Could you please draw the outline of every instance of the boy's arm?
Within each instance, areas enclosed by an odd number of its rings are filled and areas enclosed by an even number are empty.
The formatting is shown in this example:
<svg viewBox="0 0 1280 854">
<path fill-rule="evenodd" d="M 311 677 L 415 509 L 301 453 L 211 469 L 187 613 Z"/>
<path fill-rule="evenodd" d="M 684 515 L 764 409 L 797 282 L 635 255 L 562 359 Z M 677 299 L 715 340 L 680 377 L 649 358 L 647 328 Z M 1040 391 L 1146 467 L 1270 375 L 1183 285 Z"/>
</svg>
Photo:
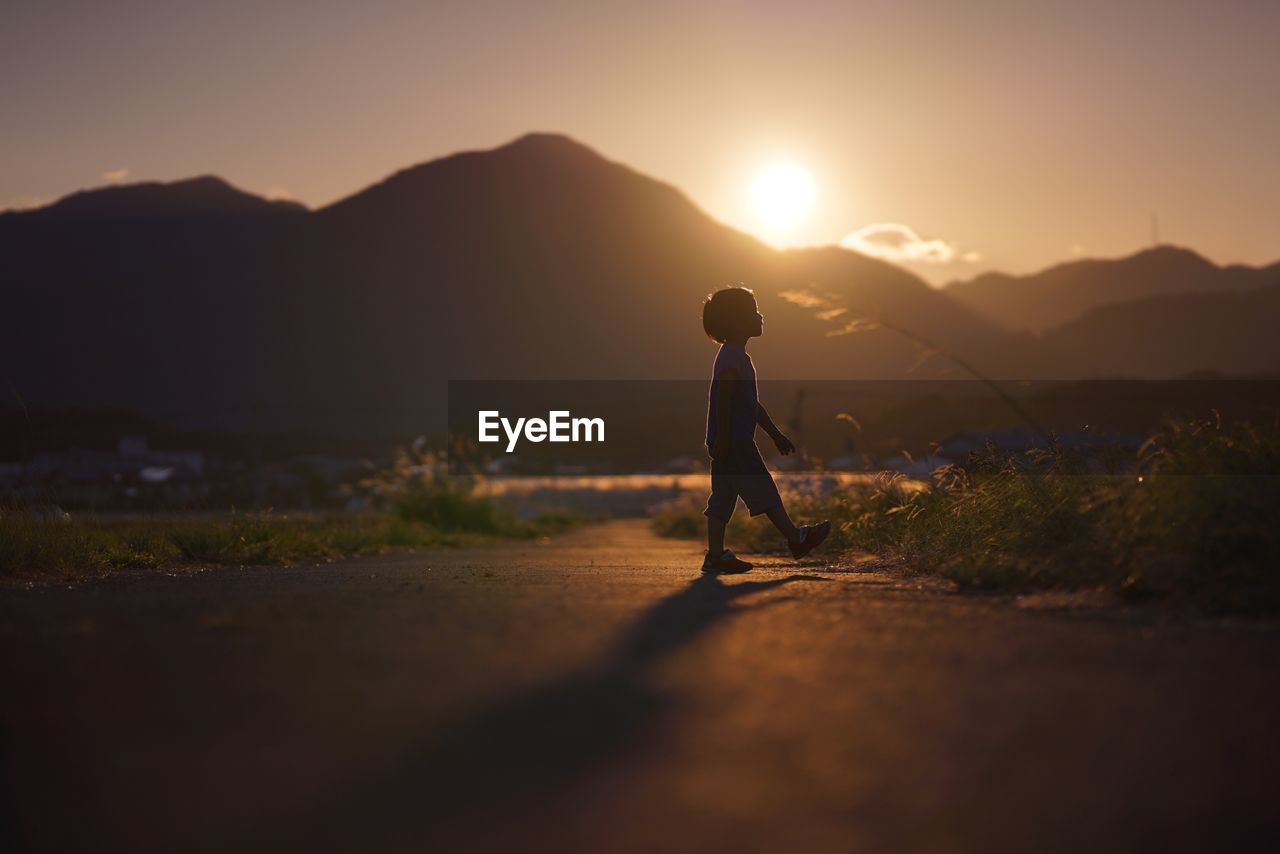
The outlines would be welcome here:
<svg viewBox="0 0 1280 854">
<path fill-rule="evenodd" d="M 788 437 L 775 425 L 765 407 L 757 403 L 757 424 L 764 429 L 773 440 L 779 451 L 784 456 L 792 453 L 795 449 L 794 445 Z"/>
<path fill-rule="evenodd" d="M 715 415 L 717 431 L 717 440 L 711 452 L 713 458 L 719 458 L 728 447 L 731 427 L 732 409 L 732 402 L 739 378 L 739 372 L 734 368 L 727 368 L 715 377 L 719 383 L 719 390 Z"/>
</svg>

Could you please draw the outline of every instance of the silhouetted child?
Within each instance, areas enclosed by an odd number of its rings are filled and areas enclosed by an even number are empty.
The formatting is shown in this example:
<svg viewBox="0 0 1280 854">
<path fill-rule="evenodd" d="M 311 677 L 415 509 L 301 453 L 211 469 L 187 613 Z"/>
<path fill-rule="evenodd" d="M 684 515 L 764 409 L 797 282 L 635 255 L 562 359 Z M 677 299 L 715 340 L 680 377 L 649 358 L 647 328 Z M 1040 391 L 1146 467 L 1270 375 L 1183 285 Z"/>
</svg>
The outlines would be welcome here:
<svg viewBox="0 0 1280 854">
<path fill-rule="evenodd" d="M 754 440 L 757 425 L 767 432 L 783 456 L 795 451 L 793 443 L 778 429 L 763 406 L 759 404 L 754 364 L 744 349 L 749 339 L 763 334 L 763 317 L 758 311 L 753 292 L 743 287 L 730 287 L 711 294 L 703 305 L 703 325 L 707 335 L 722 345 L 715 358 L 709 396 L 706 442 L 711 459 L 711 493 L 705 513 L 708 519 L 708 548 L 702 570 L 708 573 L 733 573 L 749 571 L 751 564 L 741 560 L 724 547 L 725 529 L 740 496 L 752 516 L 766 514 L 786 539 L 794 558 L 803 557 L 828 537 L 830 522 L 797 527 L 788 515 L 778 490 Z"/>
</svg>

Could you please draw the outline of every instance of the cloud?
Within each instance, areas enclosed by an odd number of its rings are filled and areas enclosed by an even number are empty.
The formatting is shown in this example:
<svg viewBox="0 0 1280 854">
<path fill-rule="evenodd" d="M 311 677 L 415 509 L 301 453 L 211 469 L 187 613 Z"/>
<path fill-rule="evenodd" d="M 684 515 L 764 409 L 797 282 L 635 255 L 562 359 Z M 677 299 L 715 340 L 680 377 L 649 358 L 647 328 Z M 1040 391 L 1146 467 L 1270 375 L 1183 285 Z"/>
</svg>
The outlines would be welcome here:
<svg viewBox="0 0 1280 854">
<path fill-rule="evenodd" d="M 120 168 L 103 172 L 101 177 L 105 180 L 113 183 L 121 181 L 128 177 L 130 169 L 126 168 Z"/>
<path fill-rule="evenodd" d="M 280 186 L 273 186 L 266 191 L 266 199 L 273 201 L 297 201 L 290 191 Z"/>
<path fill-rule="evenodd" d="M 876 223 L 849 234 L 839 244 L 844 247 L 874 257 L 893 262 L 916 262 L 932 264 L 949 263 L 957 258 L 957 250 L 953 245 L 940 239 L 924 240 L 906 225 L 894 223 Z M 982 257 L 976 253 L 969 252 L 962 259 L 974 263 Z"/>
<path fill-rule="evenodd" d="M 972 251 L 968 251 L 961 256 L 961 260 L 967 263 L 979 263 L 983 257 L 980 252 Z"/>
</svg>

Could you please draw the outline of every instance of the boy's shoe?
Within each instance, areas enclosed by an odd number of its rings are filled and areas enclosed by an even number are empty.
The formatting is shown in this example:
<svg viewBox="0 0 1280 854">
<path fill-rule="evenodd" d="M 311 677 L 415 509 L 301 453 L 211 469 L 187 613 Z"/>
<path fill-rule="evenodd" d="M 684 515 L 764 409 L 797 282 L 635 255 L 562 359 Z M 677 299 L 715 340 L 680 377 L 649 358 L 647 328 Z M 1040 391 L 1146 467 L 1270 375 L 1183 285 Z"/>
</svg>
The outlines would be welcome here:
<svg viewBox="0 0 1280 854">
<path fill-rule="evenodd" d="M 825 521 L 812 525 L 805 525 L 800 528 L 801 536 L 799 540 L 787 543 L 794 558 L 798 559 L 805 556 L 823 542 L 830 532 L 831 526 L 830 521 Z"/>
<path fill-rule="evenodd" d="M 717 557 L 712 557 L 709 551 L 705 555 L 701 572 L 719 574 L 731 574 L 744 573 L 752 569 L 752 564 L 737 558 L 731 550 L 726 549 Z"/>
</svg>

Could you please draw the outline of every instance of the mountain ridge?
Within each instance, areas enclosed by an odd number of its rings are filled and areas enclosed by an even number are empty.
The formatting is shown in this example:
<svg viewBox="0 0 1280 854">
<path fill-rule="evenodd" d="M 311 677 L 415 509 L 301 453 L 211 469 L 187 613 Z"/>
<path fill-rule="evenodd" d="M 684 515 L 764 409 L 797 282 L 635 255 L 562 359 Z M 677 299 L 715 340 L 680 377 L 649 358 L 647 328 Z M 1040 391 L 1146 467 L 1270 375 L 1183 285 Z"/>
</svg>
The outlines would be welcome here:
<svg viewBox="0 0 1280 854">
<path fill-rule="evenodd" d="M 448 380 L 704 379 L 714 352 L 700 329 L 699 308 L 708 291 L 740 281 L 755 289 L 768 333 L 751 347 L 764 379 L 921 379 L 956 375 L 945 359 L 920 364 L 919 346 L 888 328 L 842 335 L 828 317 L 783 296 L 799 289 L 818 287 L 852 315 L 885 319 L 996 377 L 1056 378 L 1126 372 L 1107 345 L 1083 351 L 1064 337 L 1011 333 L 900 267 L 838 247 L 778 250 L 711 218 L 675 187 L 614 162 L 562 134 L 529 134 L 495 149 L 462 152 L 409 167 L 321 209 L 264 208 L 219 179 L 198 179 L 193 187 L 241 206 L 225 216 L 51 216 L 38 211 L 0 217 L 0 296 L 9 315 L 25 319 L 0 345 L 15 388 L 34 406 L 123 404 L 149 414 L 270 406 L 283 429 L 331 422 L 336 430 L 404 434 L 443 410 Z M 1237 343 L 1231 363 L 1262 370 L 1280 366 L 1272 336 L 1255 331 Z M 1141 309 L 1131 310 L 1129 335 L 1159 351 L 1160 339 L 1186 317 L 1149 323 Z"/>
<path fill-rule="evenodd" d="M 286 200 L 272 200 L 238 189 L 222 178 L 212 175 L 201 175 L 167 182 L 157 181 L 134 182 L 73 192 L 44 207 L 19 211 L 7 211 L 8 215 L 31 216 L 129 217 L 222 216 L 262 213 L 300 213 L 308 210 L 298 202 Z"/>
<path fill-rule="evenodd" d="M 1166 294 L 1200 292 L 1225 292 L 1261 286 L 1280 280 L 1280 262 L 1260 268 L 1239 264 L 1220 266 L 1187 248 L 1163 243 L 1119 258 L 1074 260 L 1058 263 L 1035 273 L 1020 276 L 991 271 L 969 279 L 950 282 L 941 290 L 1009 331 L 1041 331 L 1075 319 L 1097 306 Z"/>
</svg>

